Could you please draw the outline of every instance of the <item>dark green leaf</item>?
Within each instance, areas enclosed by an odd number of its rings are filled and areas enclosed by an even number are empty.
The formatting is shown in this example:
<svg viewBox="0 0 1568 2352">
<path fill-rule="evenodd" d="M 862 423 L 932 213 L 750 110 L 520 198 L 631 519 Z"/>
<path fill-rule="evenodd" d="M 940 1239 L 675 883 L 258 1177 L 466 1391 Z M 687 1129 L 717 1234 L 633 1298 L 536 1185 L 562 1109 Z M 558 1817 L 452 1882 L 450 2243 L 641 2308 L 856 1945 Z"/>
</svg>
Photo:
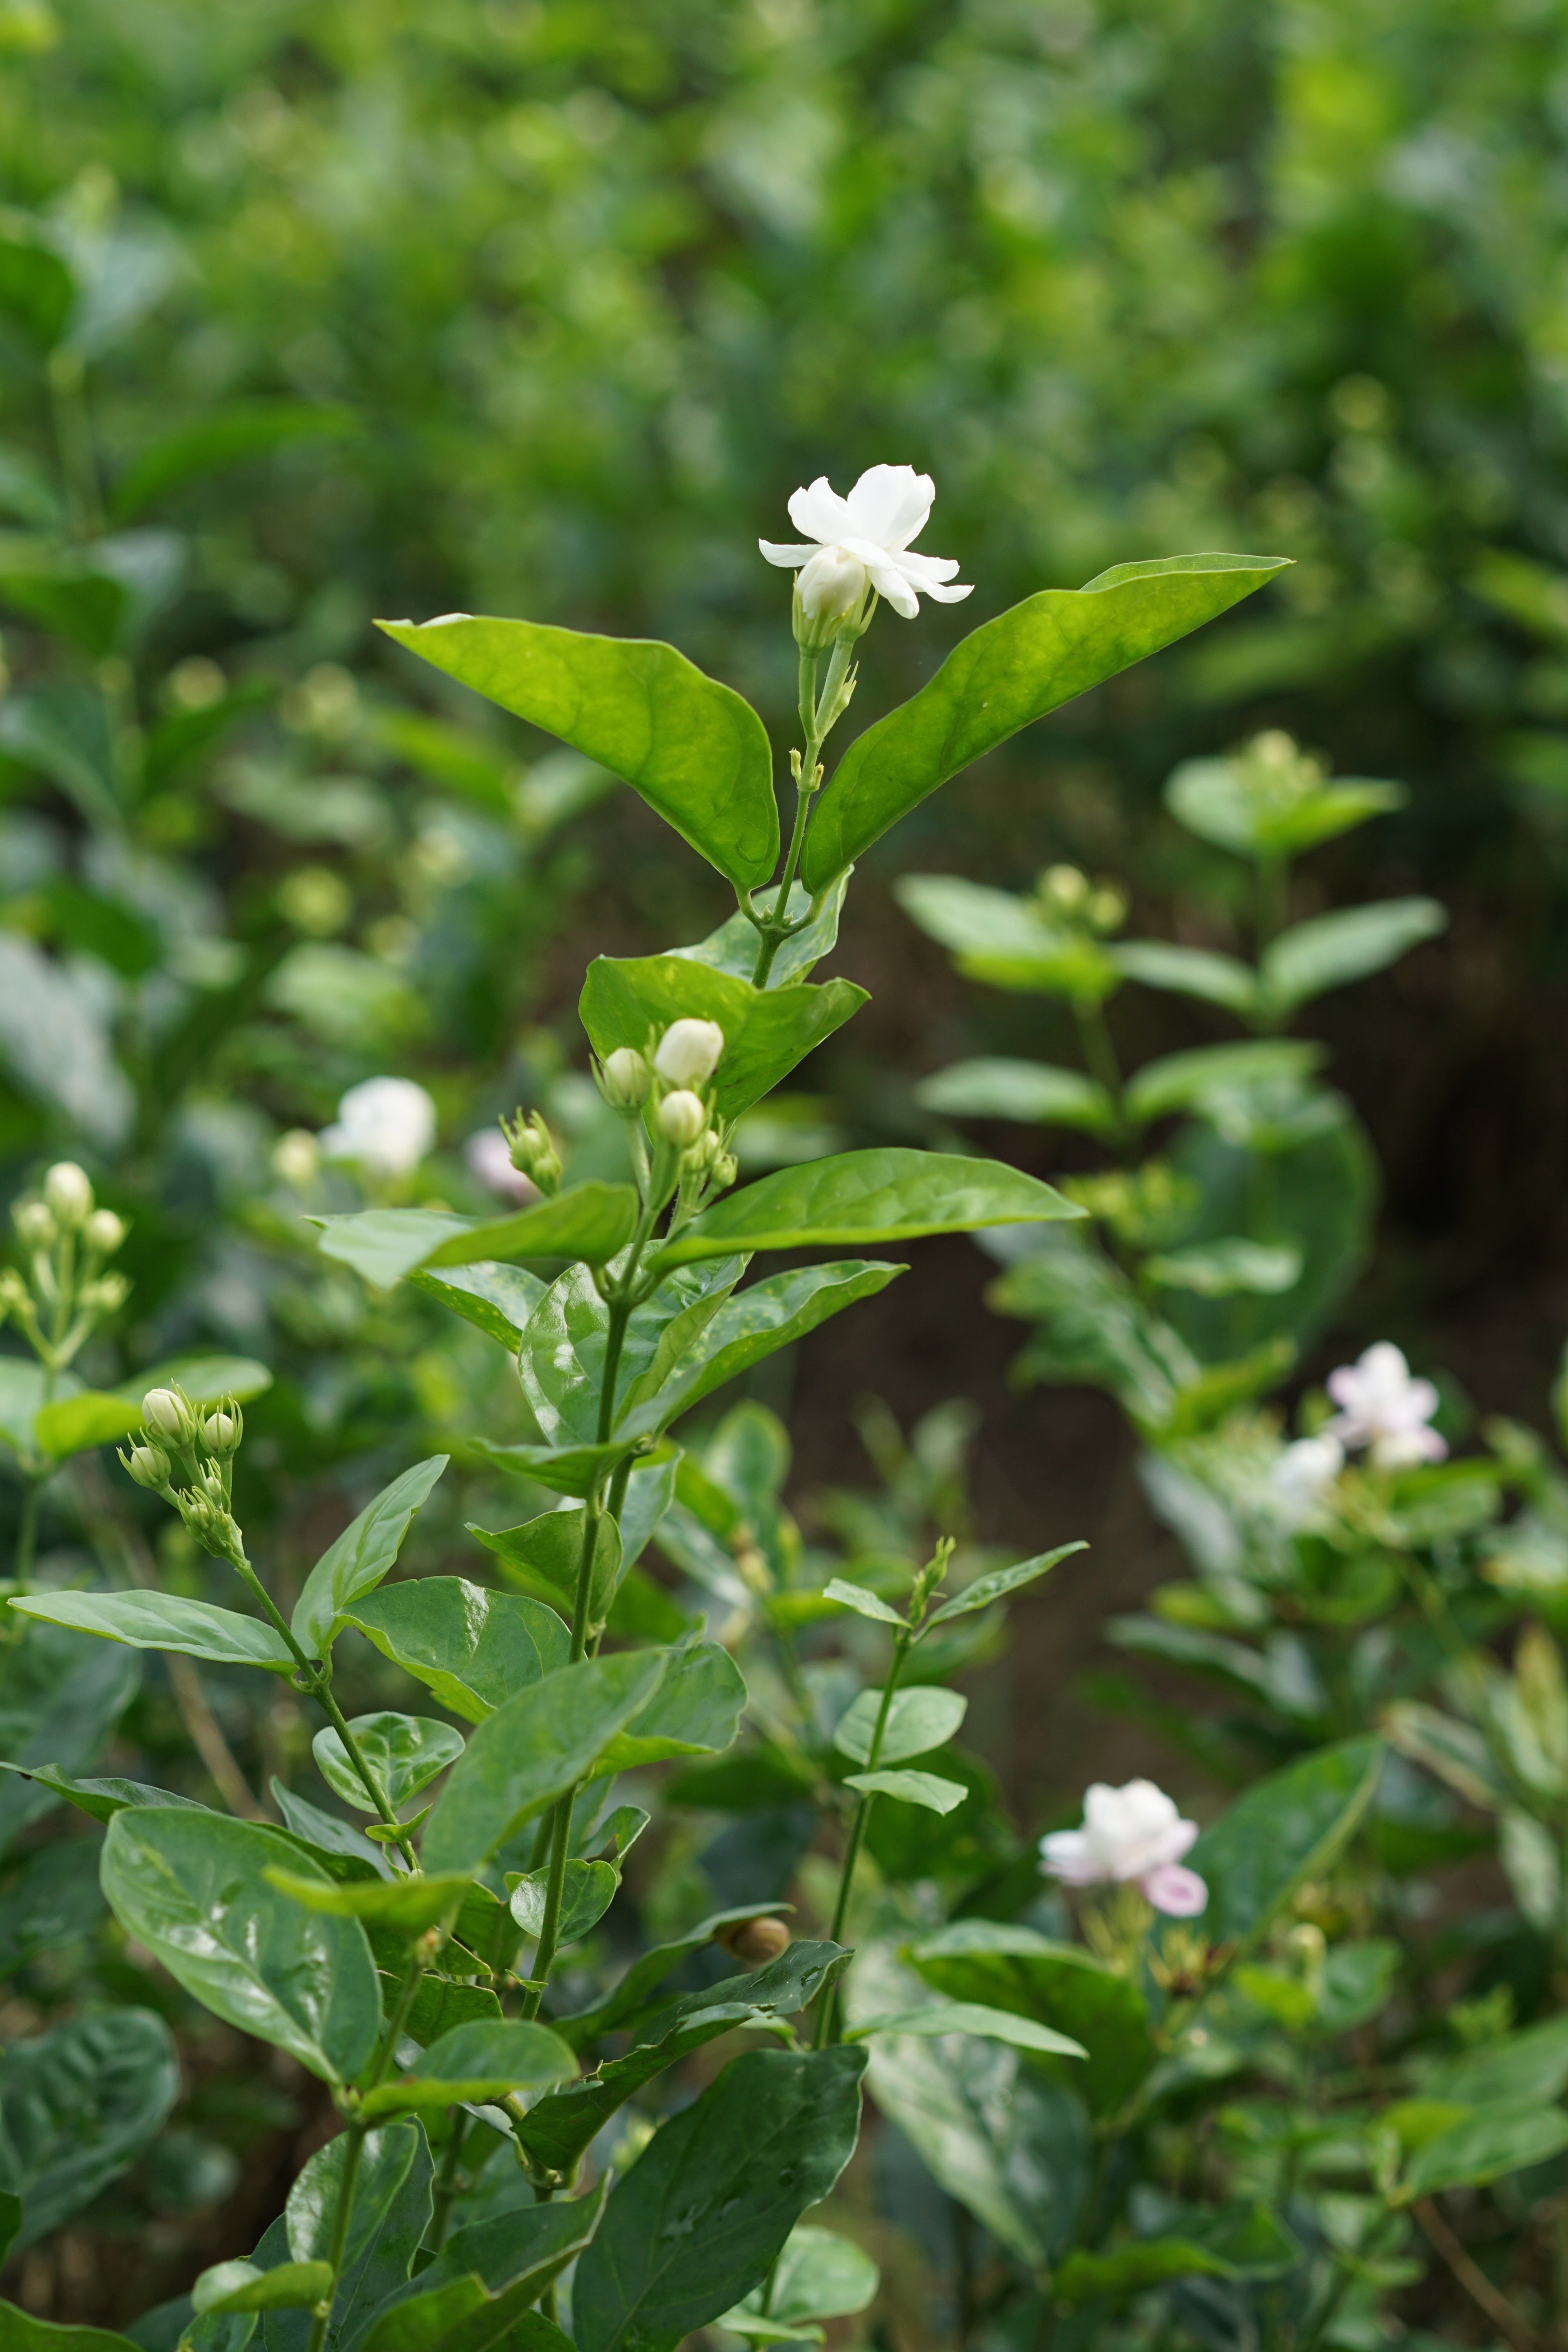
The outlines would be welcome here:
<svg viewBox="0 0 1568 2352">
<path fill-rule="evenodd" d="M 1001 1599 L 1037 1580 L 1062 1559 L 1089 1548 L 1082 1540 L 1059 1546 L 1052 1551 L 979 1576 L 956 1594 L 942 1601 L 926 1619 L 924 1633 L 955 1618 L 989 1607 Z"/>
<path fill-rule="evenodd" d="M 439 1703 L 468 1722 L 478 1722 L 546 1675 L 568 1664 L 570 1632 L 554 1611 L 535 1601 L 494 1592 L 457 1577 L 435 1577 L 399 1582 L 357 1601 L 342 1612 L 342 1621 L 365 1635 L 380 1652 L 426 1685 Z"/>
<path fill-rule="evenodd" d="M 565 1864 L 556 1937 L 558 1948 L 565 1948 L 589 1933 L 608 1908 L 619 1887 L 621 1872 L 612 1862 L 575 1858 Z M 523 1874 L 511 1888 L 510 1906 L 512 1917 L 525 1937 L 538 1937 L 543 1927 L 550 1872 L 548 1866 Z"/>
<path fill-rule="evenodd" d="M 517 2020 L 458 2025 L 429 2044 L 413 2072 L 364 2093 L 361 2111 L 369 2116 L 444 2106 L 459 2102 L 488 2101 L 522 2088 L 537 2088 L 563 2081 L 577 2072 L 575 2057 L 563 2042 L 542 2024 Z"/>
<path fill-rule="evenodd" d="M 1133 2094 L 1156 2062 L 1144 1996 L 1130 1979 L 1108 1969 L 1080 1947 L 1057 1944 L 1025 1927 L 983 1920 L 959 1920 L 910 1949 L 909 1961 L 930 1986 L 956 2001 L 973 2001 L 1033 2018 L 1082 2044 L 1089 2055 L 1074 2078 L 1096 2116 L 1114 2113 Z"/>
<path fill-rule="evenodd" d="M 896 1691 L 889 1709 L 878 1760 L 878 1766 L 899 1763 L 945 1744 L 959 1729 L 967 1709 L 967 1699 L 961 1694 L 932 1685 Z M 860 1764 L 867 1765 L 883 1695 L 879 1689 L 860 1692 L 841 1717 L 834 1732 L 834 1747 Z"/>
<path fill-rule="evenodd" d="M 988 1056 L 953 1065 L 920 1082 L 914 1098 L 926 1109 L 950 1117 L 1062 1125 L 1102 1134 L 1114 1129 L 1117 1115 L 1116 1102 L 1103 1085 L 1074 1070 L 1033 1062 Z"/>
<path fill-rule="evenodd" d="M 226 2022 L 283 2049 L 311 2072 L 331 2082 L 352 2080 L 367 2059 L 381 2025 L 379 1990 L 364 1933 L 357 1922 L 308 1913 L 265 1881 L 268 1866 L 309 1876 L 310 1863 L 294 1840 L 264 1826 L 183 1811 L 127 1809 L 110 1822 L 101 1864 L 104 1893 L 127 1933 L 144 1945 L 183 1986 Z"/>
<path fill-rule="evenodd" d="M 119 2177 L 162 2127 L 180 2093 L 179 2064 L 172 2037 L 162 2019 L 143 2008 L 121 2008 L 111 2011 L 79 2013 L 38 2041 L 13 2042 L 0 2057 L 0 2185 L 23 2200 L 19 2244 L 35 2243 Z"/>
<path fill-rule="evenodd" d="M 32 1822 L 49 1810 L 56 1793 L 44 1774 L 72 1773 L 98 1755 L 138 1685 L 139 1672 L 135 1659 L 118 1647 L 83 1641 L 74 1633 L 36 1622 L 21 1629 L 5 1650 L 5 1674 L 0 1678 L 0 1751 L 10 1766 L 0 1781 L 0 1853 Z"/>
<path fill-rule="evenodd" d="M 1122 2298 L 1177 2277 L 1202 2274 L 1220 2277 L 1265 2279 L 1282 2276 L 1300 2264 L 1302 2248 L 1284 2224 L 1263 2206 L 1212 2209 L 1186 2208 L 1167 2214 L 1163 2225 L 1169 2234 L 1115 2246 L 1109 2252 L 1095 2253 L 1075 2249 L 1054 2273 L 1053 2288 L 1062 2301 L 1074 2305 L 1105 2298 Z"/>
<path fill-rule="evenodd" d="M 656 1265 L 668 1267 L 703 1256 L 746 1251 L 879 1244 L 932 1234 L 1075 1217 L 1082 1213 L 1041 1181 L 994 1161 L 889 1147 L 850 1153 L 780 1171 L 724 1197 L 688 1225 L 659 1253 Z"/>
<path fill-rule="evenodd" d="M 579 2262 L 574 2292 L 574 2324 L 582 2352 L 669 2352 L 683 2336 L 718 2316 L 762 2281 L 804 2210 L 826 2197 L 853 2149 L 858 2124 L 863 2053 L 842 2046 L 812 2053 L 752 2053 L 735 2059 L 697 2101 L 666 2122 L 633 2168 L 613 2191 L 595 2238 Z"/>
<path fill-rule="evenodd" d="M 880 2015 L 858 2018 L 847 2038 L 860 2041 L 878 2034 L 910 2034 L 932 2038 L 952 2034 L 976 2036 L 1049 2056 L 1079 2059 L 1088 2056 L 1081 2043 L 1018 2012 L 971 2002 L 944 2001 Z"/>
<path fill-rule="evenodd" d="M 657 1391 L 645 1394 L 659 1366 L 632 1390 L 617 1433 L 621 1440 L 657 1435 L 692 1406 L 759 1361 L 801 1338 L 846 1307 L 879 1292 L 905 1269 L 879 1262 L 847 1261 L 799 1268 L 764 1278 L 725 1300 L 667 1373 Z M 687 1227 L 675 1245 L 676 1254 L 695 1227 Z M 710 1254 L 696 1248 L 693 1257 Z"/>
<path fill-rule="evenodd" d="M 0 1771 L 29 1780 L 52 1795 L 65 1799 L 91 1818 L 104 1823 L 128 1806 L 170 1807 L 197 1811 L 210 1811 L 197 1801 L 155 1787 L 118 1778 L 74 1780 L 52 1766 L 41 1765 L 25 1775 L 19 1767 L 0 1759 Z"/>
<path fill-rule="evenodd" d="M 442 1454 L 417 1464 L 389 1484 L 354 1519 L 311 1570 L 292 1616 L 293 1637 L 310 1656 L 326 1654 L 343 1612 L 381 1582 L 395 1564 L 414 1517 L 447 1467 L 448 1457 Z"/>
<path fill-rule="evenodd" d="M 463 1736 L 452 1727 L 433 1719 L 384 1712 L 352 1719 L 350 1726 L 357 1745 L 387 1802 L 396 1811 L 464 1751 Z M 336 1728 L 329 1725 L 315 1734 L 311 1748 L 318 1768 L 334 1792 L 359 1811 L 378 1812 Z"/>
<path fill-rule="evenodd" d="M 480 1724 L 453 1770 L 424 1834 L 423 1856 L 428 1869 L 475 1869 L 522 1824 L 584 1778 L 612 1738 L 650 1702 L 666 1671 L 666 1654 L 628 1654 L 585 1661 L 556 1670 L 524 1690 Z"/>
<path fill-rule="evenodd" d="M 1247 1944 L 1260 1935 L 1299 1885 L 1325 1873 L 1367 1811 L 1382 1771 L 1384 1749 L 1376 1737 L 1362 1737 L 1313 1753 L 1247 1789 L 1199 1839 L 1186 1860 L 1210 1888 L 1204 1930 L 1213 1940 Z"/>
<path fill-rule="evenodd" d="M 714 1078 L 715 1108 L 722 1118 L 732 1121 L 763 1097 L 868 1000 L 867 992 L 841 979 L 818 987 L 803 982 L 757 990 L 746 980 L 679 956 L 667 955 L 630 960 L 597 958 L 590 966 L 579 1003 L 579 1016 L 600 1059 L 621 1046 L 646 1049 L 650 1036 L 681 1017 L 699 1017 L 716 1022 L 726 1040 Z"/>
<path fill-rule="evenodd" d="M 312 1858 L 336 1884 L 363 1884 L 368 1879 L 389 1880 L 392 1872 L 383 1852 L 355 1825 L 316 1806 L 273 1776 L 269 1790 L 290 1833 L 310 1849 Z"/>
<path fill-rule="evenodd" d="M 1542 2163 L 1568 2147 L 1568 2115 L 1562 2107 L 1532 2102 L 1527 2105 L 1480 2110 L 1435 2137 L 1414 2153 L 1397 2190 L 1397 2202 L 1404 2203 L 1461 2186 L 1482 2185 L 1524 2168 Z"/>
<path fill-rule="evenodd" d="M 134 1590 L 112 1593 L 67 1592 L 32 1594 L 11 1604 L 18 1612 L 84 1634 L 90 1634 L 135 1648 L 174 1651 L 219 1664 L 258 1666 L 273 1673 L 290 1674 L 297 1661 L 280 1636 L 265 1622 L 202 1601 L 153 1591 Z"/>
<path fill-rule="evenodd" d="M 355 2276 L 371 2259 L 394 2214 L 399 2196 L 424 2154 L 422 2136 L 415 2123 L 398 2122 L 366 2133 L 353 2181 L 352 2202 L 340 2275 L 351 2293 Z M 310 2157 L 289 2190 L 285 2211 L 289 2254 L 296 2263 L 331 2260 L 350 2142 L 345 2133 L 329 2141 Z M 341 2310 L 335 2315 L 342 2332 L 345 2315 Z"/>
<path fill-rule="evenodd" d="M 1119 565 L 1076 592 L 1045 590 L 981 627 L 962 642 L 919 694 L 857 737 L 821 794 L 802 858 L 801 879 L 806 889 L 818 890 L 941 783 L 1029 723 L 1223 613 L 1282 569 L 1281 560 L 1206 553 Z"/>
<path fill-rule="evenodd" d="M 477 2023 L 490 2024 L 500 2021 L 501 2011 L 498 1996 L 489 1989 L 427 1974 L 422 1978 L 404 2028 L 408 2038 L 423 2049 L 457 2027 Z M 384 1975 L 382 1979 L 384 1995 L 390 2001 L 400 1990 L 400 1977 Z"/>
<path fill-rule="evenodd" d="M 742 890 L 769 880 L 779 856 L 779 831 L 769 743 L 761 721 L 739 694 L 708 678 L 674 648 L 655 641 L 611 639 L 521 621 L 456 615 L 421 626 L 401 622 L 379 624 L 388 635 L 439 668 L 624 778 L 702 856 Z"/>
<path fill-rule="evenodd" d="M 33 1850 L 0 1889 L 0 1979 L 4 1979 L 51 1950 L 68 1951 L 90 1934 L 104 1916 L 99 1880 L 97 1842 L 72 1836 Z"/>
<path fill-rule="evenodd" d="M 588 2197 L 516 2208 L 458 2230 L 434 2260 L 384 2301 L 358 2338 L 344 2352 L 571 2352 L 570 2341 L 539 2312 L 527 2308 L 592 2238 L 601 2215 L 608 2183 L 605 2179 Z"/>
<path fill-rule="evenodd" d="M 76 281 L 65 260 L 23 215 L 11 214 L 0 236 L 0 309 L 46 352 L 62 337 L 77 297 Z"/>
<path fill-rule="evenodd" d="M 347 436 L 358 429 L 353 414 L 344 408 L 313 407 L 299 403 L 273 401 L 225 404 L 195 425 L 184 426 L 152 444 L 121 474 L 114 487 L 110 505 L 115 520 L 122 521 L 192 478 L 221 469 L 252 456 L 302 438 Z"/>
<path fill-rule="evenodd" d="M 656 1947 L 634 1962 L 615 1988 L 595 2007 L 571 2017 L 552 2019 L 552 2027 L 579 2052 L 594 2040 L 626 2024 L 646 2009 L 651 1991 L 683 1960 L 713 1940 L 722 1927 L 761 1917 L 790 1913 L 792 1905 L 775 1901 L 738 1906 L 706 1917 L 682 1937 Z"/>
<path fill-rule="evenodd" d="M 709 1641 L 667 1652 L 668 1666 L 652 1701 L 604 1749 L 600 1769 L 607 1772 L 637 1769 L 670 1758 L 721 1750 L 732 1743 L 747 1697 L 746 1686 L 739 1668 L 723 1646 Z"/>
</svg>

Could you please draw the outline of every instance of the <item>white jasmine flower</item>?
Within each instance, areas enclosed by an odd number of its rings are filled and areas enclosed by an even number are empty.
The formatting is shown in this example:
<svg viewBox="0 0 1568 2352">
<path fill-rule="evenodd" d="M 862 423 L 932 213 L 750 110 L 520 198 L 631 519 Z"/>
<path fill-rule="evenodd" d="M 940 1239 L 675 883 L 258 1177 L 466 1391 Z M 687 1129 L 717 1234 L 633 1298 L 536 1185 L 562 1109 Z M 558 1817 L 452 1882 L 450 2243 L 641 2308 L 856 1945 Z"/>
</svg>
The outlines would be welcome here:
<svg viewBox="0 0 1568 2352">
<path fill-rule="evenodd" d="M 1272 1496 L 1281 1513 L 1292 1525 L 1299 1525 L 1312 1513 L 1337 1479 L 1344 1465 L 1344 1449 L 1337 1435 L 1321 1434 L 1298 1440 L 1286 1446 L 1270 1469 L 1268 1482 Z"/>
<path fill-rule="evenodd" d="M 1396 1345 L 1384 1341 L 1371 1345 L 1353 1366 L 1340 1367 L 1329 1375 L 1325 1387 L 1341 1412 L 1325 1425 L 1323 1434 L 1338 1439 L 1347 1449 L 1369 1446 L 1373 1462 L 1383 1470 L 1442 1460 L 1448 1451 L 1445 1441 L 1428 1425 L 1439 1402 L 1436 1386 L 1427 1379 L 1412 1377 L 1405 1355 Z"/>
<path fill-rule="evenodd" d="M 382 1177 L 393 1178 L 409 1174 L 432 1148 L 437 1133 L 436 1106 L 428 1093 L 415 1081 L 395 1076 L 377 1076 L 350 1088 L 340 1100 L 337 1123 L 321 1132 L 318 1141 L 324 1157 L 357 1162 Z"/>
<path fill-rule="evenodd" d="M 1152 1782 L 1140 1778 L 1119 1789 L 1095 1782 L 1086 1790 L 1082 1829 L 1050 1832 L 1039 1841 L 1043 1871 L 1073 1886 L 1133 1883 L 1155 1909 L 1173 1916 L 1195 1916 L 1207 1906 L 1207 1888 L 1203 1879 L 1180 1863 L 1198 1835 L 1198 1824 L 1179 1816 L 1174 1801 Z"/>
<path fill-rule="evenodd" d="M 541 1199 L 539 1188 L 513 1164 L 509 1145 L 498 1128 L 492 1127 L 472 1134 L 464 1145 L 464 1159 L 470 1172 L 483 1187 L 503 1201 L 518 1207 Z"/>
<path fill-rule="evenodd" d="M 861 566 L 878 593 L 905 619 L 917 616 L 921 593 L 949 604 L 971 594 L 971 585 L 949 585 L 959 569 L 958 561 L 912 553 L 909 546 L 927 523 L 935 494 L 932 479 L 907 467 L 877 466 L 863 473 L 846 499 L 834 492 L 825 476 L 795 492 L 788 503 L 789 517 L 811 544 L 778 544 L 758 541 L 765 559 L 781 568 L 804 568 L 799 584 L 803 607 L 847 611 L 858 602 L 863 581 L 853 566 Z"/>
<path fill-rule="evenodd" d="M 687 1017 L 676 1020 L 665 1032 L 655 1053 L 653 1067 L 659 1076 L 673 1087 L 687 1088 L 698 1087 L 712 1076 L 723 1053 L 725 1041 L 721 1025 L 708 1019 Z"/>
</svg>

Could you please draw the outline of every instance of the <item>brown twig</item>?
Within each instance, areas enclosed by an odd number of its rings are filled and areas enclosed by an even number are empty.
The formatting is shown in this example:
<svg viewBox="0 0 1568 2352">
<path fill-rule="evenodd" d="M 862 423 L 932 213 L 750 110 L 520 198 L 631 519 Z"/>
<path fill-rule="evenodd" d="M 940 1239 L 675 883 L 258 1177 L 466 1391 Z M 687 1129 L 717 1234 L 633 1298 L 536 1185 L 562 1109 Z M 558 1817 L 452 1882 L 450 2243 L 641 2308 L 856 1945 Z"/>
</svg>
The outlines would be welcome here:
<svg viewBox="0 0 1568 2352">
<path fill-rule="evenodd" d="M 1478 2265 L 1441 2214 L 1432 2198 L 1415 2200 L 1410 2209 L 1417 2223 L 1458 2282 L 1516 2352 L 1542 2352 L 1542 2340 Z"/>
</svg>

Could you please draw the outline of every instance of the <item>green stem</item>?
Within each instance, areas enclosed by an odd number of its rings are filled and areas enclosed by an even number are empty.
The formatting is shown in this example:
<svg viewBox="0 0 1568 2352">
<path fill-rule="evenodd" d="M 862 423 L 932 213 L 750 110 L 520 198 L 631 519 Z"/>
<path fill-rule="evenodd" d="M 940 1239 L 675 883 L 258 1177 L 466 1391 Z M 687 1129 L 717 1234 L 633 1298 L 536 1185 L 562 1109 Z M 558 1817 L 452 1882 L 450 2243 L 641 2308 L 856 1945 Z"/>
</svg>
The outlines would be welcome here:
<svg viewBox="0 0 1568 2352">
<path fill-rule="evenodd" d="M 763 925 L 757 961 L 752 974 L 752 986 L 764 987 L 778 949 L 791 929 L 785 919 L 789 898 L 800 857 L 815 790 L 816 755 L 820 748 L 820 737 L 809 734 L 797 795 L 795 817 L 784 868 L 773 906 Z"/>
<path fill-rule="evenodd" d="M 852 1896 L 855 1874 L 874 1800 L 874 1792 L 863 1791 L 859 1796 L 843 1865 L 828 1940 L 841 1944 Z M 913 1631 L 906 1625 L 894 1639 L 893 1653 L 867 1757 L 866 1771 L 877 1770 L 897 1680 L 914 1640 Z M 837 1987 L 831 1987 L 823 1994 L 813 2046 L 821 2050 L 836 2038 Z"/>
<path fill-rule="evenodd" d="M 307 2352 L 321 2352 L 340 2285 L 353 2209 L 354 2189 L 369 2123 L 356 2119 L 347 2124 L 348 2144 L 328 2258 L 332 2273 L 332 2284 L 315 2313 Z M 371 2066 L 365 2088 L 374 2088 L 382 2081 L 392 2062 L 423 1972 L 423 1960 L 416 1947 Z"/>
<path fill-rule="evenodd" d="M 552 1843 L 544 1909 L 531 1976 L 523 1997 L 522 2016 L 527 2019 L 536 2018 L 556 1955 L 565 1870 L 569 1853 L 572 1814 L 576 1794 L 575 1788 L 557 1801 L 552 1819 Z"/>
<path fill-rule="evenodd" d="M 453 2116 L 451 2135 L 445 2149 L 434 2189 L 432 2221 L 428 2242 L 434 2251 L 439 2252 L 445 2242 L 452 2207 L 458 2191 L 463 2150 L 470 2119 L 466 2113 L 456 2111 Z"/>
<path fill-rule="evenodd" d="M 41 1490 L 43 1476 L 41 1472 L 30 1472 L 26 1474 L 14 1570 L 15 1579 L 18 1586 L 26 1589 L 31 1578 L 37 1553 Z"/>
<path fill-rule="evenodd" d="M 605 1353 L 602 1373 L 597 1428 L 597 1442 L 602 1444 L 608 1442 L 612 1430 L 618 1369 L 632 1308 L 629 1295 L 623 1295 L 610 1303 Z M 628 1279 L 635 1275 L 635 1265 L 627 1268 Z"/>
<path fill-rule="evenodd" d="M 1085 1058 L 1092 1076 L 1120 1105 L 1122 1084 L 1121 1072 L 1101 1002 L 1075 999 L 1074 1008 Z"/>
</svg>

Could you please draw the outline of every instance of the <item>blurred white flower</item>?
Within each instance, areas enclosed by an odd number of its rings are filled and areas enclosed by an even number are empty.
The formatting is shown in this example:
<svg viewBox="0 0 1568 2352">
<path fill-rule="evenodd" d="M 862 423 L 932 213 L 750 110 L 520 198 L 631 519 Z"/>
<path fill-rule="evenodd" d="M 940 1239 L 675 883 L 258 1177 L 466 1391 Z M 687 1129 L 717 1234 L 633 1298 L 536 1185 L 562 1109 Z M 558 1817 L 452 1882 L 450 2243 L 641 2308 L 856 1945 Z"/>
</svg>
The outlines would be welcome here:
<svg viewBox="0 0 1568 2352">
<path fill-rule="evenodd" d="M 787 507 L 791 520 L 811 542 L 807 545 L 758 542 L 766 561 L 783 568 L 806 567 L 800 583 L 803 606 L 809 592 L 814 605 L 828 599 L 837 610 L 856 576 L 842 559 L 862 566 L 878 593 L 905 619 L 916 616 L 921 593 L 949 604 L 971 594 L 971 585 L 949 585 L 959 568 L 958 562 L 910 552 L 910 543 L 926 527 L 934 497 L 934 482 L 908 467 L 877 466 L 863 473 L 846 499 L 834 492 L 825 476 L 794 493 Z"/>
<path fill-rule="evenodd" d="M 1377 1342 L 1368 1348 L 1354 1365 L 1337 1368 L 1325 1382 L 1330 1396 L 1341 1410 L 1321 1433 L 1338 1439 L 1347 1449 L 1369 1446 L 1373 1462 L 1384 1470 L 1443 1460 L 1448 1450 L 1443 1438 L 1428 1425 L 1440 1400 L 1435 1385 L 1427 1379 L 1412 1377 L 1405 1354 L 1392 1342 Z"/>
<path fill-rule="evenodd" d="M 409 1174 L 432 1148 L 437 1135 L 437 1109 L 430 1095 L 416 1082 L 395 1076 L 377 1076 L 350 1088 L 340 1100 L 337 1123 L 322 1131 L 319 1139 L 321 1153 L 329 1159 L 352 1160 L 383 1177 L 393 1178 Z"/>
<path fill-rule="evenodd" d="M 705 1083 L 712 1075 L 723 1053 L 725 1041 L 721 1027 L 710 1020 L 689 1017 L 677 1020 L 665 1031 L 654 1057 L 653 1068 L 668 1084 L 679 1088 L 691 1088 Z"/>
<path fill-rule="evenodd" d="M 1289 1444 L 1270 1469 L 1268 1481 L 1272 1496 L 1283 1517 L 1298 1525 L 1321 1502 L 1344 1466 L 1344 1449 L 1337 1435 L 1321 1434 Z"/>
<path fill-rule="evenodd" d="M 542 1197 L 537 1186 L 512 1164 L 510 1149 L 499 1128 L 488 1128 L 470 1136 L 464 1146 L 464 1158 L 470 1172 L 479 1183 L 501 1200 L 512 1205 L 523 1206 Z"/>
<path fill-rule="evenodd" d="M 1198 1835 L 1198 1824 L 1179 1816 L 1174 1801 L 1152 1782 L 1140 1778 L 1119 1789 L 1095 1782 L 1085 1791 L 1083 1828 L 1047 1833 L 1040 1842 L 1042 1870 L 1073 1886 L 1133 1883 L 1155 1909 L 1173 1916 L 1195 1916 L 1207 1906 L 1207 1888 L 1202 1878 L 1180 1864 Z"/>
</svg>

